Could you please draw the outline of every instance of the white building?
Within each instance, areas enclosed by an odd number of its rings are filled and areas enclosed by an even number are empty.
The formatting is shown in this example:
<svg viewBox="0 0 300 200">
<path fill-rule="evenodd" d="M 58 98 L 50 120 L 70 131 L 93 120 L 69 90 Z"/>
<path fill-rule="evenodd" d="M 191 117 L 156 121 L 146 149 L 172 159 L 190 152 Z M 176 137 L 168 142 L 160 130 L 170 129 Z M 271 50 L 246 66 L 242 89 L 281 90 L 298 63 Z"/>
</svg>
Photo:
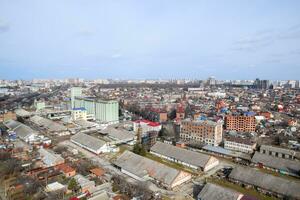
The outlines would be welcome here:
<svg viewBox="0 0 300 200">
<path fill-rule="evenodd" d="M 248 138 L 244 139 L 245 138 L 235 137 L 226 137 L 224 140 L 224 148 L 227 149 L 241 152 L 246 153 L 253 153 L 253 152 L 256 147 L 256 142 Z"/>
<path fill-rule="evenodd" d="M 87 120 L 87 112 L 85 108 L 73 108 L 72 111 L 72 118 L 74 121 L 79 120 Z"/>
<path fill-rule="evenodd" d="M 79 133 L 71 137 L 71 142 L 72 142 L 83 148 L 96 154 L 104 153 L 106 152 L 110 152 L 111 150 L 111 149 L 108 143 L 104 141 L 86 134 L 82 133 Z"/>
<path fill-rule="evenodd" d="M 147 120 L 138 120 L 133 122 L 133 128 L 134 132 L 138 132 L 137 131 L 140 126 L 142 129 L 142 133 L 145 133 L 151 131 L 155 131 L 159 132 L 160 131 L 162 127 L 160 123 L 156 122 L 154 122 Z"/>
</svg>

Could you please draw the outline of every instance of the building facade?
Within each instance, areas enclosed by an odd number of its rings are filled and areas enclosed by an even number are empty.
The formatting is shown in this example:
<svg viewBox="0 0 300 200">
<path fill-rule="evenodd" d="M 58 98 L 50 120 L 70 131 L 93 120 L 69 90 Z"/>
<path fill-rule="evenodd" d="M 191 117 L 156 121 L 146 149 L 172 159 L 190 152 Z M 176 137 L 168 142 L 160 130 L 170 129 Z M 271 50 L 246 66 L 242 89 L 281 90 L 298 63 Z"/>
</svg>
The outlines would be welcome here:
<svg viewBox="0 0 300 200">
<path fill-rule="evenodd" d="M 256 120 L 254 116 L 248 116 L 240 115 L 236 116 L 232 115 L 228 115 L 227 117 L 226 115 L 226 119 L 225 121 L 226 125 L 226 129 L 229 130 L 234 130 L 240 132 L 255 132 L 256 126 Z"/>
<path fill-rule="evenodd" d="M 75 106 L 75 97 L 81 97 L 82 95 L 82 88 L 80 87 L 72 87 L 71 90 L 71 108 L 73 109 Z"/>
<path fill-rule="evenodd" d="M 104 100 L 92 98 L 75 97 L 75 103 L 74 101 L 75 108 L 85 108 L 87 112 L 87 115 L 94 115 L 95 119 L 101 122 L 110 124 L 114 124 L 119 122 L 119 105 L 118 101 L 114 100 Z"/>
<path fill-rule="evenodd" d="M 208 120 L 198 120 L 194 121 L 190 120 L 185 120 L 181 122 L 180 138 L 184 140 L 190 141 L 192 140 L 204 143 L 209 145 L 218 146 L 222 141 L 222 137 L 223 131 L 222 122 L 215 122 Z"/>
<path fill-rule="evenodd" d="M 226 137 L 224 140 L 224 148 L 227 149 L 241 152 L 246 153 L 253 153 L 253 152 L 256 147 L 256 142 L 255 142 L 248 138 L 242 139 L 244 138 L 232 137 Z"/>
</svg>

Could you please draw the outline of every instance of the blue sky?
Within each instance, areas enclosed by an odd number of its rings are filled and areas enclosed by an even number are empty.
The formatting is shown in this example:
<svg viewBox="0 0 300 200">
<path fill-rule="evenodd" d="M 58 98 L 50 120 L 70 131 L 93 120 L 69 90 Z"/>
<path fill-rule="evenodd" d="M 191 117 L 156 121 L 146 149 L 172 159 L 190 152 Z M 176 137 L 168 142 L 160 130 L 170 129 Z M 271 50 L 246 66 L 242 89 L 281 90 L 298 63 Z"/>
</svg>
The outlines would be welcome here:
<svg viewBox="0 0 300 200">
<path fill-rule="evenodd" d="M 100 78 L 119 78 L 123 79 L 132 78 L 193 78 L 202 79 L 212 75 L 219 79 L 253 79 L 257 77 L 269 79 L 300 79 L 300 0 L 294 0 L 181 0 L 8 0 L 0 0 L 0 79 L 62 78 L 71 77 L 80 77 L 89 79 Z"/>
</svg>

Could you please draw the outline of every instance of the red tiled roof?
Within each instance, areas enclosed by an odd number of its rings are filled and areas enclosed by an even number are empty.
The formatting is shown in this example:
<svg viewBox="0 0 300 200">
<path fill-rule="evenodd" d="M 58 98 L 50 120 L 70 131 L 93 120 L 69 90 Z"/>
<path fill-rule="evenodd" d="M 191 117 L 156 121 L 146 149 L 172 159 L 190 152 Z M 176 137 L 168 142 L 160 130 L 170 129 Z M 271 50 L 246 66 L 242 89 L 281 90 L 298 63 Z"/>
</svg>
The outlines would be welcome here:
<svg viewBox="0 0 300 200">
<path fill-rule="evenodd" d="M 68 165 L 64 163 L 65 164 L 63 164 L 56 166 L 57 169 L 63 171 L 65 173 L 69 173 L 75 171 L 75 169 L 74 169 Z"/>
<path fill-rule="evenodd" d="M 145 123 L 150 126 L 154 126 L 152 127 L 156 126 L 160 126 L 160 123 L 156 122 L 148 121 L 150 120 L 146 120 L 142 119 L 144 120 L 137 120 L 133 122 L 136 123 Z"/>
<path fill-rule="evenodd" d="M 97 176 L 101 176 L 105 174 L 105 171 L 103 169 L 99 168 L 96 168 L 92 169 L 89 171 Z"/>
</svg>

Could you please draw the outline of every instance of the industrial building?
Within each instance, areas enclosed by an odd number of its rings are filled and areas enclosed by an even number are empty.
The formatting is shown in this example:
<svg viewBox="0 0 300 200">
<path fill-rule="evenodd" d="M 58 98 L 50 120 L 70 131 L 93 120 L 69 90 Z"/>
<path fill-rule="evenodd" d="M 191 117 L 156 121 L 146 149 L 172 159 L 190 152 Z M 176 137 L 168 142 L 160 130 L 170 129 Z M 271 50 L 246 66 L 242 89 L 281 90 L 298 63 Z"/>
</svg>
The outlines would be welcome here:
<svg viewBox="0 0 300 200">
<path fill-rule="evenodd" d="M 251 162 L 255 164 L 257 166 L 261 168 L 265 168 L 267 169 L 274 170 L 283 174 L 287 174 L 293 176 L 299 176 L 300 168 L 300 161 L 293 160 L 281 158 L 282 157 L 275 157 L 271 155 L 265 154 L 263 154 L 259 152 L 255 152 L 254 156 L 252 158 Z"/>
<path fill-rule="evenodd" d="M 238 184 L 242 184 L 248 186 L 252 186 L 256 188 L 261 192 L 267 194 L 271 194 L 277 197 L 282 198 L 286 197 L 290 199 L 300 199 L 300 184 L 297 182 L 283 178 L 264 173 L 258 170 L 252 168 L 240 167 L 235 167 L 229 175 L 229 179 L 233 182 Z"/>
<path fill-rule="evenodd" d="M 235 191 L 215 184 L 209 183 L 207 183 L 201 190 L 196 199 L 199 200 L 241 200 L 244 195 Z"/>
<path fill-rule="evenodd" d="M 87 115 L 93 115 L 96 120 L 103 123 L 114 124 L 119 122 L 119 105 L 118 101 L 114 100 L 105 100 L 89 97 L 75 97 L 74 102 L 75 109 L 76 108 L 85 108 L 87 112 Z"/>
<path fill-rule="evenodd" d="M 184 140 L 191 141 L 196 141 L 204 143 L 209 145 L 218 146 L 222 141 L 222 133 L 223 131 L 222 122 L 216 122 L 208 120 L 191 120 L 187 119 L 189 120 L 183 120 L 181 123 L 180 138 Z"/>
<path fill-rule="evenodd" d="M 114 165 L 121 170 L 121 172 L 139 181 L 152 180 L 156 181 L 163 186 L 170 189 L 181 184 L 191 180 L 191 174 L 186 172 L 175 169 L 147 158 L 141 156 L 136 154 L 129 151 L 126 151 L 121 155 L 114 161 Z"/>
<path fill-rule="evenodd" d="M 110 152 L 110 149 L 108 144 L 104 141 L 86 134 L 82 133 L 79 133 L 71 137 L 71 142 L 72 142 L 83 148 L 88 150 L 96 154 L 98 154 L 106 152 Z"/>
<path fill-rule="evenodd" d="M 201 153 L 195 152 L 178 147 L 164 143 L 160 142 L 156 142 L 156 144 L 150 149 L 150 153 L 151 153 L 159 157 L 184 165 L 194 169 L 200 170 L 205 172 L 215 167 L 219 164 L 219 162 L 215 157 L 211 156 Z"/>
<path fill-rule="evenodd" d="M 224 148 L 227 149 L 241 152 L 246 153 L 253 153 L 256 147 L 256 142 L 253 140 L 249 138 L 245 138 L 237 137 L 228 136 L 224 138 Z"/>
</svg>

